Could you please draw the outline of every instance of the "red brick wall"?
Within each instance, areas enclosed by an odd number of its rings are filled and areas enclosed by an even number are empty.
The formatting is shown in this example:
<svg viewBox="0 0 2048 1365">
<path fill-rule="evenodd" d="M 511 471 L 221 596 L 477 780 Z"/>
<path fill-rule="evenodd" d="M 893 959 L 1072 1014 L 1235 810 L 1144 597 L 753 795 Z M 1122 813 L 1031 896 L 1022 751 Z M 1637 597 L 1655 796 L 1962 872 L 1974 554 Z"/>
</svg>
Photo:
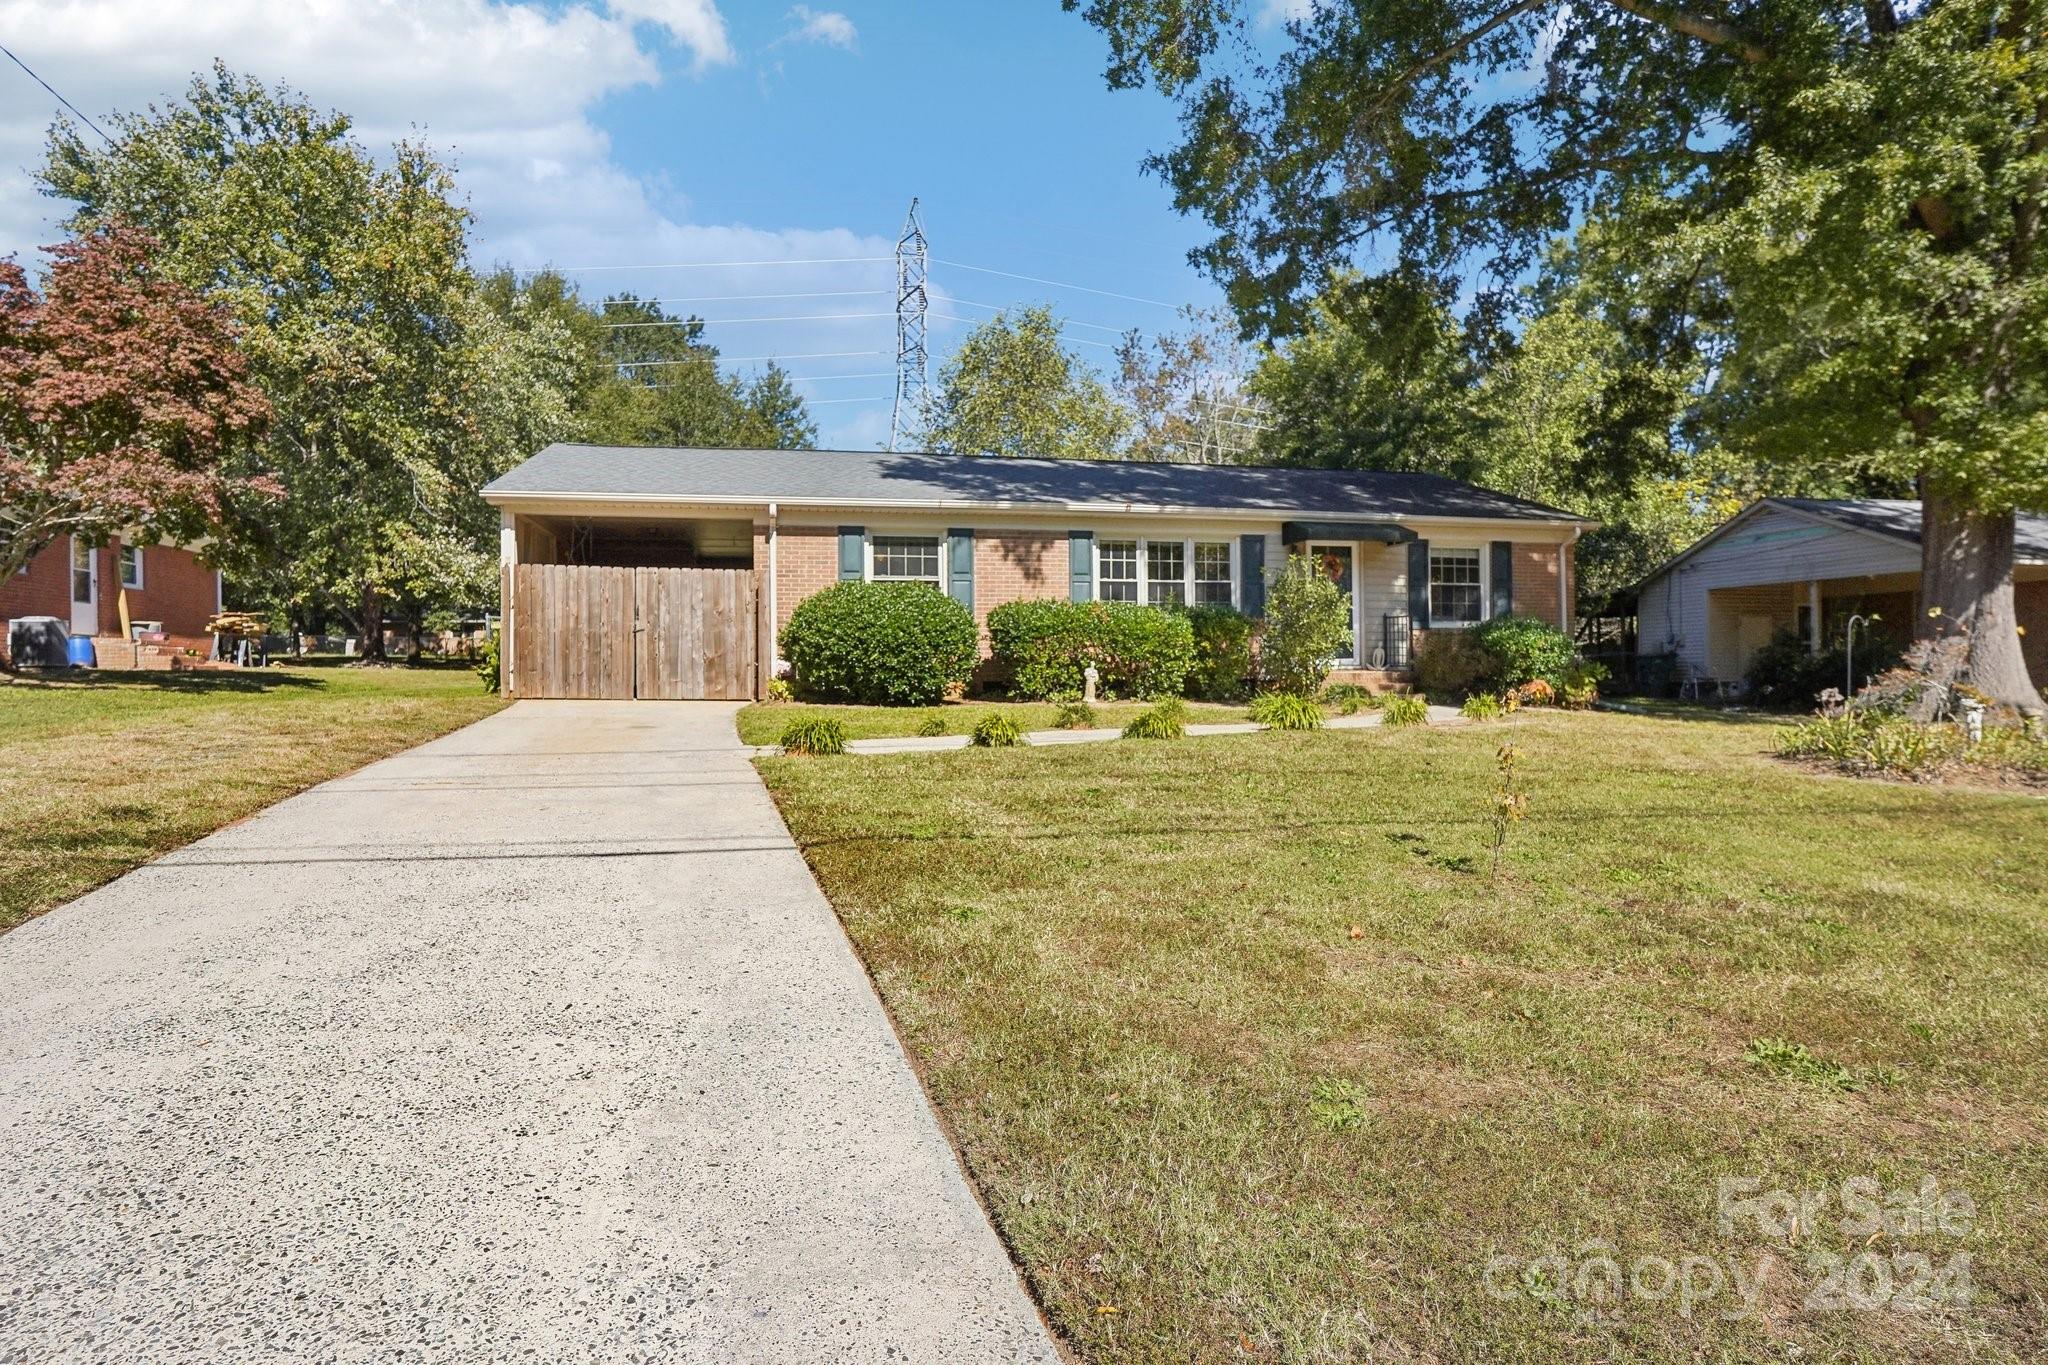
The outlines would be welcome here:
<svg viewBox="0 0 2048 1365">
<path fill-rule="evenodd" d="M 1569 630 L 1571 622 L 1560 619 L 1559 604 L 1560 547 L 1554 544 L 1514 543 L 1512 558 L 1512 606 L 1516 614 L 1534 617 Z M 1573 552 L 1572 547 L 1563 547 L 1565 571 L 1570 572 Z"/>
<path fill-rule="evenodd" d="M 152 545 L 143 548 L 143 588 L 127 590 L 130 620 L 162 621 L 168 635 L 204 638 L 206 625 L 215 612 L 217 597 L 215 572 L 201 565 L 194 553 L 177 547 Z M 30 562 L 27 574 L 10 576 L 0 587 L 0 621 L 28 615 L 53 615 L 69 624 L 71 610 L 69 568 L 70 542 L 67 536 L 47 547 Z M 98 634 L 120 635 L 118 539 L 95 551 L 99 569 Z"/>
<path fill-rule="evenodd" d="M 776 552 L 777 574 L 774 630 L 778 638 L 798 603 L 807 597 L 837 583 L 837 526 L 803 527 L 783 526 L 778 530 Z M 757 564 L 767 565 L 765 544 L 757 554 Z"/>
<path fill-rule="evenodd" d="M 1068 540 L 1064 534 L 1035 531 L 978 531 L 975 538 L 974 609 L 977 623 L 985 629 L 989 610 L 1010 601 L 1053 598 L 1064 600 L 1070 594 Z"/>
</svg>

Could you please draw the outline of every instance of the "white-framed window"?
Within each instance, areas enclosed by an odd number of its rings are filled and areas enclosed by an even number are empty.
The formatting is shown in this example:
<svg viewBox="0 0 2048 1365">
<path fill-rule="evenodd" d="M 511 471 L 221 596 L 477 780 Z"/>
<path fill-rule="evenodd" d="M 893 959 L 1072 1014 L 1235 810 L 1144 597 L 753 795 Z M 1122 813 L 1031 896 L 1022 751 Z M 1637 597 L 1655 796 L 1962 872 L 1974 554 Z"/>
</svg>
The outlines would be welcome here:
<svg viewBox="0 0 2048 1365">
<path fill-rule="evenodd" d="M 871 540 L 871 580 L 879 582 L 922 582 L 943 590 L 942 569 L 943 546 L 941 538 L 934 536 L 875 535 Z"/>
<path fill-rule="evenodd" d="M 1234 588 L 1232 570 L 1232 548 L 1229 542 L 1198 542 L 1193 543 L 1193 600 L 1196 605 L 1232 606 L 1234 599 Z"/>
<path fill-rule="evenodd" d="M 144 588 L 144 570 L 143 547 L 124 543 L 119 552 L 120 585 L 125 589 L 138 590 Z"/>
<path fill-rule="evenodd" d="M 1235 605 L 1235 549 L 1230 541 L 1206 541 L 1193 538 L 1134 538 L 1097 541 L 1096 598 L 1103 601 L 1140 602 L 1157 606 L 1206 605 Z"/>
<path fill-rule="evenodd" d="M 1435 627 L 1478 623 L 1484 616 L 1483 555 L 1479 549 L 1441 548 L 1432 546 L 1429 555 L 1429 582 L 1430 626 Z"/>
<path fill-rule="evenodd" d="M 1139 600 L 1140 574 L 1140 542 L 1135 540 L 1121 541 L 1103 541 L 1099 543 L 1098 598 L 1105 601 L 1135 602 Z"/>
<path fill-rule="evenodd" d="M 1184 542 L 1152 540 L 1146 543 L 1147 602 L 1151 605 L 1185 605 L 1187 598 L 1187 550 Z"/>
</svg>

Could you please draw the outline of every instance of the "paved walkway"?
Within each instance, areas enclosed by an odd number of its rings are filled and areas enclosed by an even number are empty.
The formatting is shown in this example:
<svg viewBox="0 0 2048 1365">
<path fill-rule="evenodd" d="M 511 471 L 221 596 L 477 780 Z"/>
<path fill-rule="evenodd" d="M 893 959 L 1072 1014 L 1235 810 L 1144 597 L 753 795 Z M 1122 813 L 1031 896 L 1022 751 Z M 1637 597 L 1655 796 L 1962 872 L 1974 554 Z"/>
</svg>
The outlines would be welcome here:
<svg viewBox="0 0 2048 1365">
<path fill-rule="evenodd" d="M 1055 1352 L 954 1160 L 859 965 L 735 737 L 728 704 L 524 703 L 456 734 L 311 790 L 0 937 L 0 1361 L 481 1360 L 1048 1361 Z"/>
</svg>

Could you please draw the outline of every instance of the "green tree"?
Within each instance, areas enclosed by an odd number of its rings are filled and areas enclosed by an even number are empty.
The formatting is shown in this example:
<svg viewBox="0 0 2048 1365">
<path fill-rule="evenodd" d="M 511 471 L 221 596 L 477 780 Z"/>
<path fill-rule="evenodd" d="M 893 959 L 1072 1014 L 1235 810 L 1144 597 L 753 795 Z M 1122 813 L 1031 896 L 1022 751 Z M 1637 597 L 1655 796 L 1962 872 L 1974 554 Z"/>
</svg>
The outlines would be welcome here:
<svg viewBox="0 0 2048 1365">
<path fill-rule="evenodd" d="M 230 570 L 292 616 L 334 608 L 354 616 L 370 658 L 381 658 L 383 613 L 401 583 L 463 551 L 482 551 L 496 522 L 476 490 L 567 419 L 562 336 L 549 326 L 509 327 L 482 301 L 466 262 L 467 212 L 458 204 L 450 172 L 423 145 L 399 143 L 382 166 L 354 139 L 346 115 L 319 112 L 294 93 L 235 76 L 219 64 L 178 102 L 113 119 L 113 145 L 89 142 L 68 122 L 53 128 L 43 180 L 51 193 L 78 205 L 69 222 L 75 232 L 120 219 L 136 222 L 162 243 L 156 267 L 227 307 L 240 323 L 240 347 L 274 412 L 261 462 L 276 473 L 288 497 L 261 512 L 223 547 Z"/>
<path fill-rule="evenodd" d="M 1129 413 L 1132 431 L 1124 454 L 1131 459 L 1195 463 L 1246 463 L 1258 459 L 1258 439 L 1273 420 L 1267 405 L 1248 389 L 1254 359 L 1227 311 L 1186 309 L 1181 314 L 1185 330 L 1146 336 L 1132 330 L 1118 344 L 1115 395 Z"/>
<path fill-rule="evenodd" d="M 1499 309 L 1550 240 L 1581 220 L 1598 225 L 1608 280 L 1668 361 L 1694 353 L 1710 372 L 1704 409 L 1728 441 L 1784 467 L 1845 467 L 1918 485 L 1925 507 L 1922 599 L 1940 614 L 1922 628 L 1967 630 L 1975 685 L 2030 712 L 2042 709 L 2019 650 L 2012 603 L 2014 509 L 2048 504 L 2048 261 L 2039 249 L 2048 189 L 2048 25 L 2032 0 L 1957 0 L 1900 8 L 1892 1 L 1749 0 L 1692 9 L 1638 0 L 1436 0 L 1418 5 L 1330 4 L 1291 25 L 1276 59 L 1253 61 L 1235 0 L 1085 0 L 1086 16 L 1110 38 L 1112 85 L 1155 84 L 1181 101 L 1186 141 L 1153 159 L 1184 209 L 1201 213 L 1217 232 L 1200 254 L 1248 322 L 1285 331 L 1300 305 L 1366 258 L 1447 288 L 1481 274 L 1480 312 Z"/>
<path fill-rule="evenodd" d="M 999 313 L 974 328 L 942 371 L 921 439 L 929 448 L 956 453 L 1069 458 L 1109 458 L 1117 453 L 1129 428 L 1129 416 L 1094 371 L 1072 358 L 1059 340 L 1060 322 L 1047 306 Z"/>
</svg>

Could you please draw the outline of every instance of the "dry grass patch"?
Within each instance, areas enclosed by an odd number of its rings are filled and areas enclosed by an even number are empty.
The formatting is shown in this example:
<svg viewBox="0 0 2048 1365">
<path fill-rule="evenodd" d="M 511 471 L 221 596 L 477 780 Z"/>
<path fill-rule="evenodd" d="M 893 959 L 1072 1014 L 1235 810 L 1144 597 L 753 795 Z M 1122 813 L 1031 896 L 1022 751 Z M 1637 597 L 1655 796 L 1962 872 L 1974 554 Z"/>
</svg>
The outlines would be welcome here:
<svg viewBox="0 0 2048 1365">
<path fill-rule="evenodd" d="M 1487 875 L 1495 734 L 1458 730 L 1279 733 L 1170 745 L 869 757 L 857 783 L 821 765 L 770 759 L 762 770 L 891 1007 L 1001 1226 L 1062 1333 L 1101 1360 L 1314 1359 L 2026 1359 L 2048 1331 L 2048 1171 L 2037 1142 L 2048 1110 L 2048 809 L 2032 799 L 1816 780 L 1772 760 L 1770 725 L 1595 714 L 1522 717 L 1530 816 L 1511 837 L 1500 882 Z M 1858 1176 L 1967 1191 L 1981 1211 L 1966 1237 L 1895 1237 L 1887 1251 L 1972 1255 L 1974 1298 L 1965 1310 L 1829 1310 L 1810 1303 L 1816 1251 L 1857 1252 L 1832 1221 L 1794 1241 L 1716 1227 L 1716 1180 L 1729 1175 L 1800 1191 Z M 1605 1305 L 1518 1277 L 1497 1297 L 1483 1278 L 1496 1254 L 1521 1266 L 1598 1241 L 1619 1258 L 1702 1256 L 1778 1266 L 1747 1317 L 1723 1318 L 1736 1293 L 1683 1313 L 1675 1297 Z M 1757 1040 L 1781 1040 L 1851 1072 L 1861 1088 L 1839 1089 L 1757 1061 Z"/>
<path fill-rule="evenodd" d="M 103 674 L 76 680 L 0 679 L 0 863 L 0 931 L 79 895 L 138 865 L 318 782 L 465 725 L 502 707 L 467 668 L 432 669 L 323 667 L 161 674 Z"/>
</svg>

